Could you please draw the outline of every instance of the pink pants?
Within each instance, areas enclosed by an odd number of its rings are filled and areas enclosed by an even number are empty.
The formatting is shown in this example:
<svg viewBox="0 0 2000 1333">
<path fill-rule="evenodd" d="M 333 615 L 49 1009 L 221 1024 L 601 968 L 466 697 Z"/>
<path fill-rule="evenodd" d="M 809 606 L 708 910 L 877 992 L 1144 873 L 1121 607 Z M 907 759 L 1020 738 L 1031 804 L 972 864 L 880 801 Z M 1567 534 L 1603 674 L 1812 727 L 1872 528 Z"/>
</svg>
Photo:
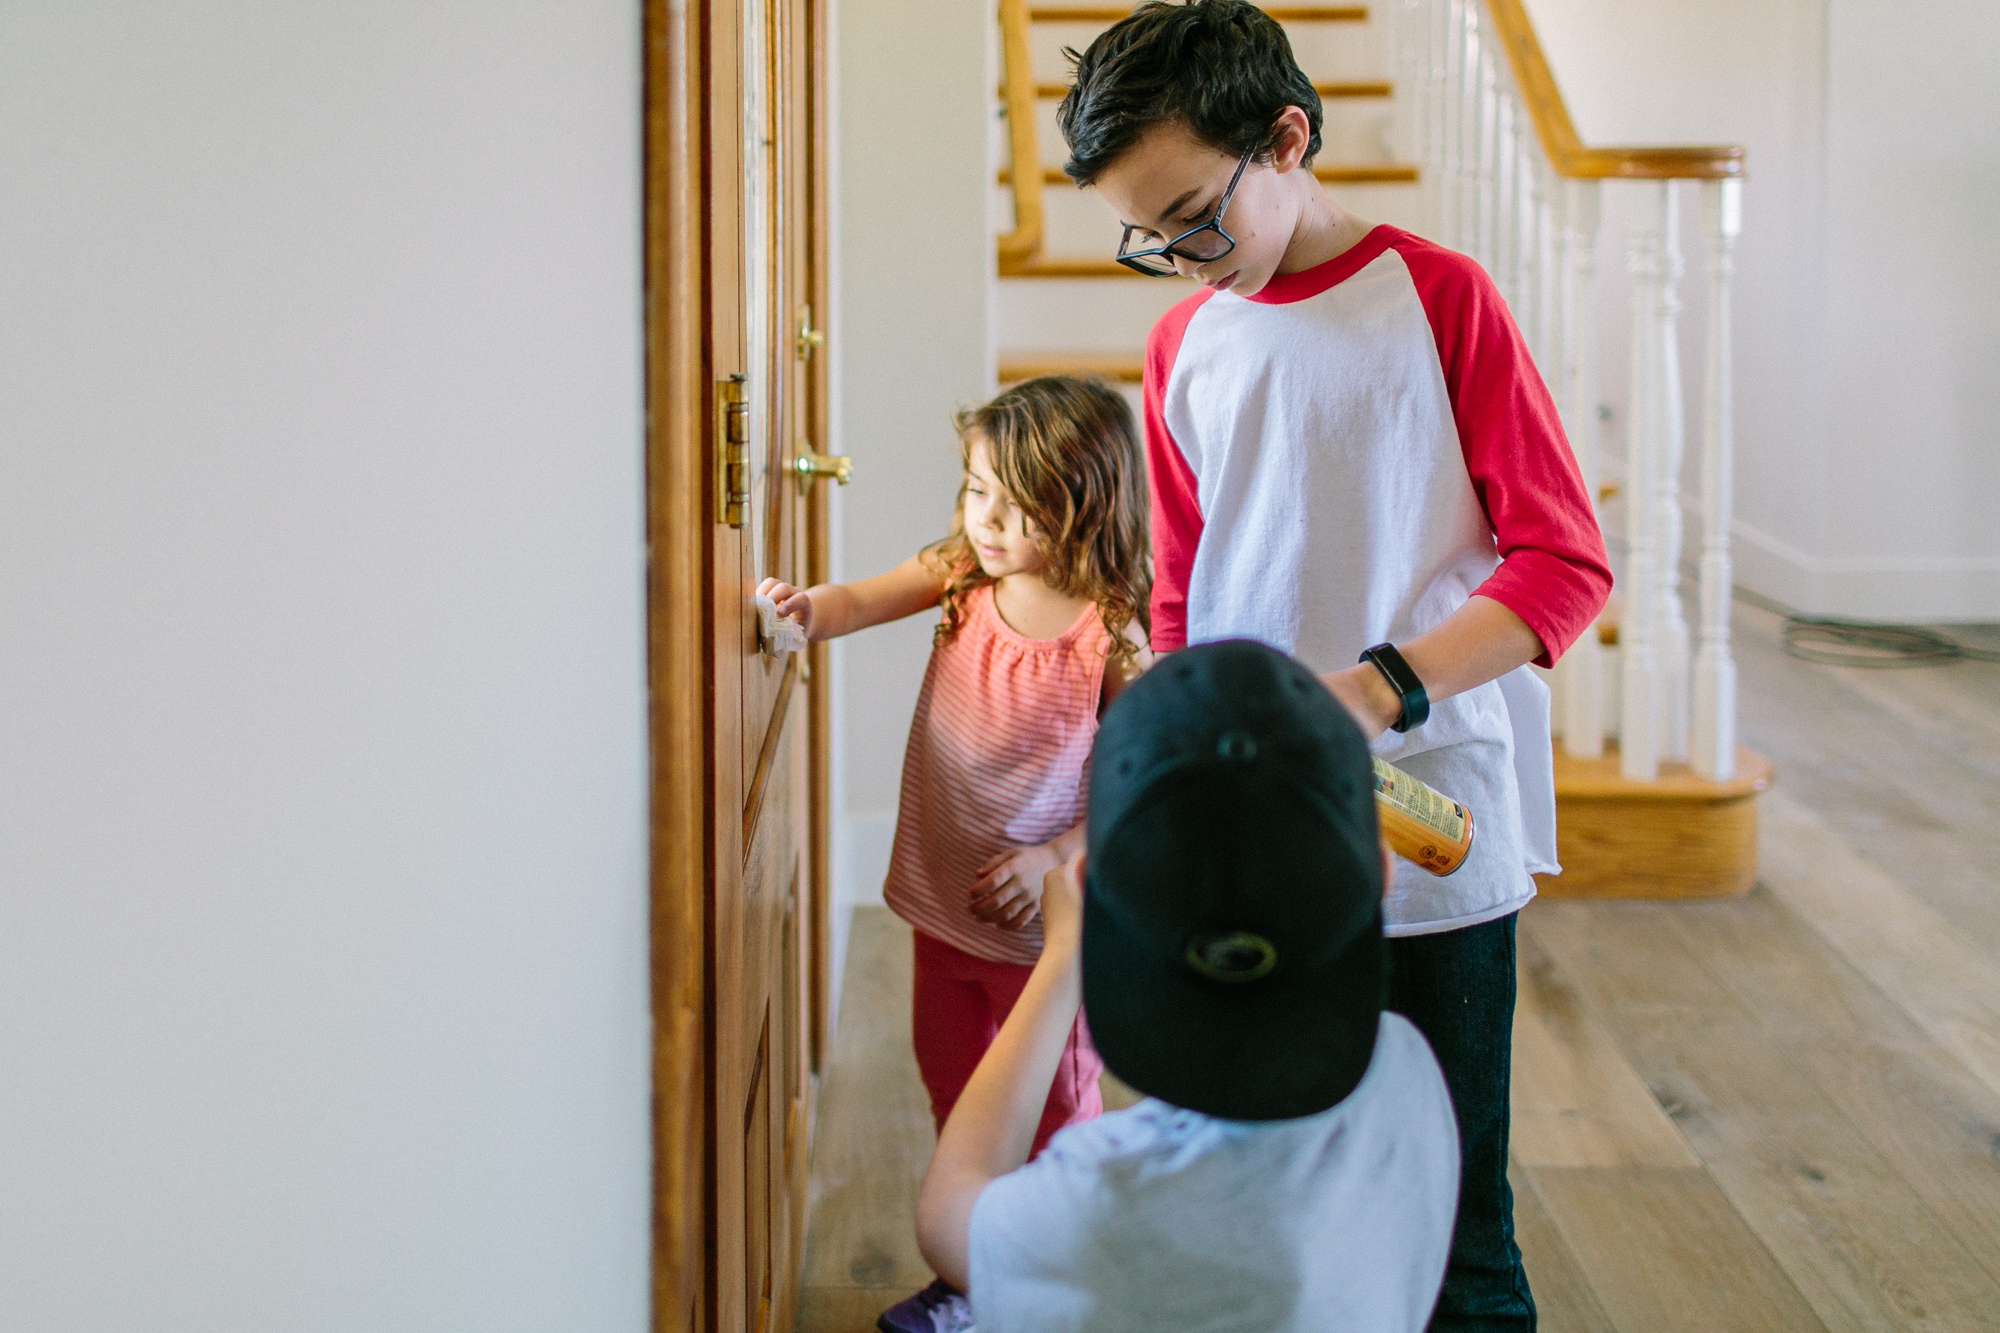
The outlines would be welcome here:
<svg viewBox="0 0 2000 1333">
<path fill-rule="evenodd" d="M 983 960 L 916 929 L 914 936 L 913 1044 L 920 1072 L 929 1094 L 936 1124 L 940 1130 L 979 1062 L 1025 986 L 1031 966 Z M 1102 1102 L 1097 1080 L 1104 1067 L 1092 1044 L 1083 1016 L 1079 1014 L 1066 1044 L 1030 1152 L 1037 1155 L 1057 1129 L 1101 1115 Z"/>
</svg>

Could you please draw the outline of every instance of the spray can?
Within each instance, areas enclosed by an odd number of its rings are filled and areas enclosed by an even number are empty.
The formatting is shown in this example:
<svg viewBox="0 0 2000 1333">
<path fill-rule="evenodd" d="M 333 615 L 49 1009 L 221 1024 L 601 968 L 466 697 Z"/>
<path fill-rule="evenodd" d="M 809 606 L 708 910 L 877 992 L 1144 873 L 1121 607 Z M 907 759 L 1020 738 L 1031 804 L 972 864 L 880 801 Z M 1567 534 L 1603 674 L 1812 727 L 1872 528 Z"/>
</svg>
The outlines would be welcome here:
<svg viewBox="0 0 2000 1333">
<path fill-rule="evenodd" d="M 1469 854 L 1474 832 L 1471 812 L 1405 772 L 1377 758 L 1372 760 L 1374 788 L 1381 833 L 1391 850 L 1434 875 L 1445 876 L 1455 871 Z"/>
</svg>

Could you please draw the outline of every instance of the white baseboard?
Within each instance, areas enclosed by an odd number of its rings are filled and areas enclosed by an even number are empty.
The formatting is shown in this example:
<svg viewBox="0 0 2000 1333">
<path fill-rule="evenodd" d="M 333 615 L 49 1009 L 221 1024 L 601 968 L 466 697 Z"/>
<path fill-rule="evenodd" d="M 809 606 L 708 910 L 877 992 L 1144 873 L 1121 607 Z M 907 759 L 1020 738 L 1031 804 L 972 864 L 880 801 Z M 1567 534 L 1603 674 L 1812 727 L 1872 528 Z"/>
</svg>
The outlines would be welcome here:
<svg viewBox="0 0 2000 1333">
<path fill-rule="evenodd" d="M 1809 555 L 1777 537 L 1738 520 L 1731 524 L 1735 583 L 1806 614 L 1903 623 L 1988 623 L 2000 621 L 2000 557 L 1874 558 L 1824 558 Z"/>
</svg>

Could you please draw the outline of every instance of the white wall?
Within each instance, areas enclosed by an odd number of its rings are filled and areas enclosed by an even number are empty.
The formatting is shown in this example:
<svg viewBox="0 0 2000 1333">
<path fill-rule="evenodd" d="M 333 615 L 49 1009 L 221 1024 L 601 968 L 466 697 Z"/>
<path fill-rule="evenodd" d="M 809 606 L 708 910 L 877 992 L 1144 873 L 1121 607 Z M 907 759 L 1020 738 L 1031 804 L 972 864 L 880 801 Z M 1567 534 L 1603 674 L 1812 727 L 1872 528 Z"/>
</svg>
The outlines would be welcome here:
<svg viewBox="0 0 2000 1333">
<path fill-rule="evenodd" d="M 1750 150 L 1735 309 L 1738 459 L 1736 567 L 1740 583 L 1804 610 L 1899 620 L 2000 618 L 2000 526 L 1987 517 L 2000 497 L 2000 450 L 1995 449 L 2000 343 L 1992 322 L 2000 276 L 1988 239 L 2000 229 L 1999 120 L 1985 104 L 2000 46 L 2000 8 L 1970 0 L 1924 7 L 1846 0 L 1682 0 L 1604 5 L 1585 0 L 1530 0 L 1531 13 L 1581 134 L 1592 144 L 1742 142 Z M 1684 369 L 1691 397 L 1689 457 L 1698 456 L 1704 269 L 1695 189 L 1684 186 Z M 1615 301 L 1603 310 L 1603 401 L 1623 409 L 1624 315 Z M 1623 273 L 1625 186 L 1610 186 L 1599 272 Z M 1616 427 L 1602 443 L 1621 449 Z"/>
<path fill-rule="evenodd" d="M 320 5 L 19 0 L 0 7 L 0 1074 L 0 1324 L 20 1330 L 640 1330 L 647 1311 L 649 1172 L 638 192 L 639 16 L 630 0 L 356 0 Z"/>
<path fill-rule="evenodd" d="M 2000 255 L 2000 109 L 1993 103 L 2000 58 L 2000 7 L 1987 0 L 1938 0 L 1918 6 L 1875 0 L 1829 0 L 1826 210 L 1828 499 L 1820 581 L 1830 592 L 1887 613 L 1915 584 L 1953 613 L 2000 621 Z"/>
<path fill-rule="evenodd" d="M 840 0 L 837 9 L 836 307 L 829 338 L 837 387 L 837 450 L 854 458 L 854 481 L 838 498 L 834 578 L 855 579 L 886 571 L 947 532 L 961 469 L 951 413 L 988 395 L 992 371 L 988 303 L 993 250 L 986 220 L 990 7 L 967 3 L 910 5 L 891 0 Z M 933 617 L 918 617 L 837 641 L 834 764 L 836 933 L 835 958 L 842 958 L 849 906 L 881 897 L 911 711 L 927 661 Z"/>
</svg>

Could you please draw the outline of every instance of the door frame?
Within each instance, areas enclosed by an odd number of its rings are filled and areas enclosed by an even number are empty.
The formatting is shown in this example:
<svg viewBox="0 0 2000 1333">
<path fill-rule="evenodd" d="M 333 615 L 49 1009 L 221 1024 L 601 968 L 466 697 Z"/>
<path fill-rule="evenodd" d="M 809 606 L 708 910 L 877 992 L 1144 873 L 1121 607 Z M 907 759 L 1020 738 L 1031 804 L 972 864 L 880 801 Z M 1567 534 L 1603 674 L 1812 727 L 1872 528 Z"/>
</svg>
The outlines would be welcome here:
<svg viewBox="0 0 2000 1333">
<path fill-rule="evenodd" d="M 707 1329 L 713 1319 L 714 1129 L 709 1064 L 716 1007 L 709 965 L 710 906 L 719 865 L 713 760 L 716 737 L 713 430 L 707 173 L 709 8 L 702 0 L 646 0 L 643 12 L 643 133 L 646 522 L 650 560 L 647 599 L 651 812 L 650 905 L 654 1167 L 652 1226 L 652 1326 L 659 1333 Z M 809 834 L 809 1025 L 805 1035 L 813 1074 L 821 1071 L 829 1035 L 829 663 L 825 644 L 814 644 L 800 665 L 808 668 Z M 824 329 L 829 307 L 828 0 L 807 0 L 810 86 L 808 283 L 816 324 Z M 829 377 L 824 352 L 812 356 L 806 410 L 809 434 L 821 452 L 829 452 Z M 807 499 L 807 578 L 825 580 L 830 503 L 823 483 Z"/>
<path fill-rule="evenodd" d="M 708 1319 L 709 1179 L 712 1137 L 706 1067 L 709 1017 L 705 906 L 714 863 L 712 758 L 715 708 L 710 683 L 713 637 L 711 527 L 713 521 L 707 309 L 705 8 L 672 0 L 645 0 L 643 30 L 644 321 L 646 358 L 646 520 L 650 562 L 647 596 L 651 809 L 650 912 L 654 1171 L 652 1219 L 652 1325 L 660 1333 L 705 1329 Z"/>
</svg>

